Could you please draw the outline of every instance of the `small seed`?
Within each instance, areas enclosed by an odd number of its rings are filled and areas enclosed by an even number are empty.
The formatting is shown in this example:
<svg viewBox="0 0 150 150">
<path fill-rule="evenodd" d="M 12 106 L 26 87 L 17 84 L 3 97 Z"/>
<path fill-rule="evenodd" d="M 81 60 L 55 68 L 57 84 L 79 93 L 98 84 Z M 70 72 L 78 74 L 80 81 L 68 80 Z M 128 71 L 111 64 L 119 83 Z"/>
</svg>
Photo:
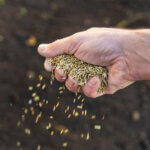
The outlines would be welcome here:
<svg viewBox="0 0 150 150">
<path fill-rule="evenodd" d="M 99 130 L 101 129 L 101 125 L 96 125 L 95 124 L 94 129 Z"/>
<path fill-rule="evenodd" d="M 67 141 L 66 143 L 65 141 L 62 145 L 62 147 L 67 147 L 68 145 Z"/>
</svg>

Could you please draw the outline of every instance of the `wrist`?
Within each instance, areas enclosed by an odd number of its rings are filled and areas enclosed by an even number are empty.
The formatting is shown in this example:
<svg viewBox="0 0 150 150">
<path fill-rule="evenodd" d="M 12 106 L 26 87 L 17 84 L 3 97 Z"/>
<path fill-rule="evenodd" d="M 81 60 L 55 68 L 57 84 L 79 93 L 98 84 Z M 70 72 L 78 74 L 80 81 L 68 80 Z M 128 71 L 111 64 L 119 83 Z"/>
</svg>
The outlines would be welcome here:
<svg viewBox="0 0 150 150">
<path fill-rule="evenodd" d="M 149 29 L 145 30 L 145 29 L 143 30 L 134 30 L 132 31 L 134 35 L 131 41 L 132 42 L 129 42 L 130 45 L 128 50 L 126 52 L 127 56 L 127 60 L 130 72 L 133 79 L 134 80 L 150 80 L 150 31 Z"/>
</svg>

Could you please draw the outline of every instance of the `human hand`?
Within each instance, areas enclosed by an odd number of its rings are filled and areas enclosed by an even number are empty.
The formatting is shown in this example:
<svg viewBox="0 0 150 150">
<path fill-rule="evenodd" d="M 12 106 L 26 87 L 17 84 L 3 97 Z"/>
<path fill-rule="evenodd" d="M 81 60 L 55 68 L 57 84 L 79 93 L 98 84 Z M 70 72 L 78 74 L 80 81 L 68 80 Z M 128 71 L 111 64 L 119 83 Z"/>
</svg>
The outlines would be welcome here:
<svg viewBox="0 0 150 150">
<path fill-rule="evenodd" d="M 105 93 L 97 93 L 101 80 L 97 77 L 93 77 L 80 89 L 86 96 L 94 98 L 100 96 L 104 94 L 112 94 L 120 89 L 124 88 L 134 82 L 136 79 L 132 65 L 133 59 L 128 56 L 135 47 L 134 47 L 137 41 L 137 36 L 133 30 L 116 29 L 110 28 L 91 28 L 91 29 L 81 32 L 75 34 L 70 36 L 63 39 L 57 40 L 55 42 L 48 44 L 41 44 L 38 49 L 39 54 L 46 58 L 44 65 L 47 71 L 51 71 L 53 67 L 48 65 L 47 59 L 58 55 L 65 54 L 72 54 L 79 59 L 85 62 L 96 65 L 105 66 L 107 67 L 109 71 L 108 82 L 108 86 L 104 92 Z M 76 92 L 78 88 L 78 84 L 76 80 L 71 78 L 71 77 L 64 74 L 62 70 L 55 69 L 55 75 L 56 79 L 61 82 L 65 82 L 67 88 L 72 92 Z"/>
</svg>

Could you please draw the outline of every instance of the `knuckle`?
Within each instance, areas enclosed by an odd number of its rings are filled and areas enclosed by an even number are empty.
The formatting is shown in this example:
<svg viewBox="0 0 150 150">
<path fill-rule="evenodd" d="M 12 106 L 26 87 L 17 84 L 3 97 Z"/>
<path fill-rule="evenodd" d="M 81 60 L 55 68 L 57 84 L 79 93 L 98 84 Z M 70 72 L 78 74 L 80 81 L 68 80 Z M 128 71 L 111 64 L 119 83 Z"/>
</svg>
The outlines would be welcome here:
<svg viewBox="0 0 150 150">
<path fill-rule="evenodd" d="M 76 33 L 72 35 L 70 41 L 71 39 L 72 44 L 76 45 L 79 41 L 80 38 L 80 34 L 78 33 Z"/>
<path fill-rule="evenodd" d="M 98 27 L 92 27 L 87 30 L 88 31 L 94 31 L 98 29 Z"/>
</svg>

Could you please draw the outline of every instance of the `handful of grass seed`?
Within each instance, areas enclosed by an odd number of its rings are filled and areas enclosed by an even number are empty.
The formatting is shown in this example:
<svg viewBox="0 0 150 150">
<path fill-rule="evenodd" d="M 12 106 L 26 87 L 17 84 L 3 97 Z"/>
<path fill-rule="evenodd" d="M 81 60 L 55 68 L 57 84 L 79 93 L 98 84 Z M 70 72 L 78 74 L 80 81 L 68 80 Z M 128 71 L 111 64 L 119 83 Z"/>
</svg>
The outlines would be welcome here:
<svg viewBox="0 0 150 150">
<path fill-rule="evenodd" d="M 98 66 L 86 63 L 78 59 L 73 55 L 60 55 L 53 58 L 49 58 L 48 63 L 53 66 L 54 66 L 54 70 L 55 68 L 60 69 L 62 69 L 64 72 L 66 74 L 77 80 L 79 86 L 84 86 L 88 80 L 92 77 L 96 76 L 99 77 L 101 82 L 100 85 L 98 92 L 104 92 L 104 90 L 106 87 L 107 86 L 108 72 L 107 68 L 105 67 Z"/>
</svg>

